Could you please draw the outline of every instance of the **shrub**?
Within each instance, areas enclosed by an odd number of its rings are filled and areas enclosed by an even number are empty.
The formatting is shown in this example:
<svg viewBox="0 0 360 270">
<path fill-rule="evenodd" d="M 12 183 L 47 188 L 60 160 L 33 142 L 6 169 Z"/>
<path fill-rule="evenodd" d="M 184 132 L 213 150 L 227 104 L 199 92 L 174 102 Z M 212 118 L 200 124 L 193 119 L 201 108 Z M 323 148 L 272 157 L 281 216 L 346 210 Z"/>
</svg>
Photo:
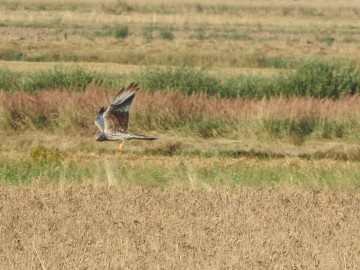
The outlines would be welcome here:
<svg viewBox="0 0 360 270">
<path fill-rule="evenodd" d="M 114 36 L 119 39 L 124 39 L 128 36 L 129 32 L 129 29 L 127 25 L 118 25 L 114 30 Z"/>
<path fill-rule="evenodd" d="M 16 73 L 6 69 L 0 69 L 0 89 L 4 91 L 13 91 L 19 89 L 19 82 L 20 82 L 19 78 Z"/>
<path fill-rule="evenodd" d="M 232 98 L 237 97 L 254 98 L 258 98 L 260 99 L 266 97 L 279 96 L 280 90 L 278 86 L 277 77 L 273 78 L 254 75 L 242 75 L 237 77 L 231 78 L 224 80 L 223 85 L 222 91 L 223 91 L 221 96 L 226 97 Z"/>
<path fill-rule="evenodd" d="M 204 93 L 210 95 L 221 95 L 222 91 L 222 85 L 220 80 L 206 73 L 189 68 L 171 68 L 171 67 L 164 70 L 156 68 L 151 68 L 146 70 L 139 74 L 136 78 L 141 84 L 141 85 L 150 90 L 176 90 L 183 93 L 190 95 L 196 93 Z"/>
<path fill-rule="evenodd" d="M 285 118 L 281 119 L 275 118 L 265 119 L 263 123 L 264 123 L 264 127 L 267 132 L 272 136 L 279 138 L 283 138 L 289 135 L 294 144 L 301 144 L 305 141 L 306 137 L 310 135 L 314 131 L 318 124 L 313 118 L 304 117 L 306 118 L 301 118 L 295 119 Z"/>
<path fill-rule="evenodd" d="M 328 36 L 324 38 L 325 43 L 329 46 L 333 46 L 331 45 L 335 42 L 335 38 L 331 36 Z"/>
<path fill-rule="evenodd" d="M 323 98 L 328 97 L 333 98 L 337 98 L 342 95 L 350 94 L 353 95 L 360 92 L 360 72 L 354 61 L 347 61 L 343 62 L 337 61 L 335 62 L 315 60 L 302 64 L 297 70 L 286 77 L 282 83 L 282 91 L 289 96 L 311 96 L 319 98 Z"/>
<path fill-rule="evenodd" d="M 327 139 L 331 139 L 335 137 L 338 138 L 343 138 L 346 134 L 346 126 L 342 123 L 337 123 L 334 121 L 325 121 L 323 125 L 322 132 L 322 138 Z"/>
<path fill-rule="evenodd" d="M 173 36 L 172 29 L 169 27 L 163 27 L 159 29 L 159 35 L 161 39 L 166 40 L 170 40 L 170 41 L 174 39 L 174 34 Z"/>
<path fill-rule="evenodd" d="M 102 86 L 106 88 L 117 88 L 122 87 L 124 83 L 128 80 L 127 75 L 107 75 L 102 73 L 89 71 L 77 65 L 70 66 L 66 66 L 59 64 L 61 65 L 56 65 L 52 68 L 28 73 L 16 72 L 4 69 L 0 69 L 0 89 L 7 92 L 22 91 L 35 92 L 40 90 L 44 90 L 60 88 L 76 91 L 83 91 L 89 83 Z"/>
<path fill-rule="evenodd" d="M 23 80 L 22 89 L 33 92 L 37 90 L 46 89 L 65 88 L 78 91 L 83 91 L 89 83 L 95 79 L 95 73 L 86 70 L 78 66 L 69 67 L 65 67 L 61 65 L 56 65 L 53 69 L 43 70 L 37 71 L 33 73 L 27 78 Z"/>
<path fill-rule="evenodd" d="M 222 120 L 213 118 L 205 117 L 198 122 L 196 124 L 198 131 L 199 135 L 203 138 L 207 138 L 216 137 L 222 133 L 223 132 L 220 132 L 225 130 L 225 126 Z"/>
</svg>

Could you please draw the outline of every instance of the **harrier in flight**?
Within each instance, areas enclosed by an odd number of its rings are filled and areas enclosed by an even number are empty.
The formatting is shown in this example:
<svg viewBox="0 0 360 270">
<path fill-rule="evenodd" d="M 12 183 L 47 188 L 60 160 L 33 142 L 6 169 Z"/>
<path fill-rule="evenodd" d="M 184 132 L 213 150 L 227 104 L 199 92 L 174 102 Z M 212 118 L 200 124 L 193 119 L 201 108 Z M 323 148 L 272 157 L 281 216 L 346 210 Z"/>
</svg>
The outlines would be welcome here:
<svg viewBox="0 0 360 270">
<path fill-rule="evenodd" d="M 122 151 L 125 140 L 130 140 L 134 139 L 143 140 L 152 140 L 156 139 L 156 138 L 138 134 L 134 134 L 127 132 L 128 128 L 129 118 L 129 114 L 132 102 L 135 96 L 135 93 L 140 89 L 136 83 L 132 83 L 121 90 L 115 97 L 109 106 L 101 108 L 97 115 L 95 119 L 95 123 L 101 132 L 96 140 L 101 142 L 104 141 L 122 141 L 119 147 L 120 151 Z"/>
</svg>

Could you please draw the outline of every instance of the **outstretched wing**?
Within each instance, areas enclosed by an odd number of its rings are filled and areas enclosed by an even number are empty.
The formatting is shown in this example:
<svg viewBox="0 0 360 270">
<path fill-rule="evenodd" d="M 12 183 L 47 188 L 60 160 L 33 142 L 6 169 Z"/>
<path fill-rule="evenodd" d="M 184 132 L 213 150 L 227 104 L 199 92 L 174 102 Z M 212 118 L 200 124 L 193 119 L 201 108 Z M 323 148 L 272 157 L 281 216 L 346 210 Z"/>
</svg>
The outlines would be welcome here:
<svg viewBox="0 0 360 270">
<path fill-rule="evenodd" d="M 136 91 L 140 89 L 136 83 L 132 83 L 124 88 L 119 92 L 103 114 L 104 122 L 104 129 L 105 133 L 126 132 L 128 128 L 129 118 L 129 114 L 132 102 L 135 96 Z"/>
<path fill-rule="evenodd" d="M 103 115 L 105 111 L 105 109 L 103 106 L 98 113 L 95 119 L 95 123 L 98 128 L 99 128 L 101 132 L 104 132 L 105 126 L 104 121 L 104 117 Z"/>
</svg>

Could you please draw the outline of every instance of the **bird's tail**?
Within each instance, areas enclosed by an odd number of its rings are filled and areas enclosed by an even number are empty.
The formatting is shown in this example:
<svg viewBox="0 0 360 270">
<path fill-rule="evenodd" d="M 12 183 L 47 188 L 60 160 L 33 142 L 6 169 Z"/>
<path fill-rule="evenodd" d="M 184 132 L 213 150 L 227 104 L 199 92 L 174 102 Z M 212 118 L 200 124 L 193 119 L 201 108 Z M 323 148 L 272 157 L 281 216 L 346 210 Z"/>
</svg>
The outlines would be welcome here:
<svg viewBox="0 0 360 270">
<path fill-rule="evenodd" d="M 152 137 L 151 137 L 139 134 L 131 134 L 130 140 L 131 139 L 146 140 L 155 140 L 158 138 Z"/>
</svg>

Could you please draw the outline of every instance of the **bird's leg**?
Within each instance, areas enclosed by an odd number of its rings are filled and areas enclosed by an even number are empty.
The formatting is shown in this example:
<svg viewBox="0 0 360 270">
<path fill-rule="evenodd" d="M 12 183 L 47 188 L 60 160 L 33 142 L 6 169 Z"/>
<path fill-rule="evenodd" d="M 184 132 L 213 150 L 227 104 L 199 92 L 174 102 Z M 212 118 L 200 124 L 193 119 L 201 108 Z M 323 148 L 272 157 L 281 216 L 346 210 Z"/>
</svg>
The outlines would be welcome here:
<svg viewBox="0 0 360 270">
<path fill-rule="evenodd" d="M 122 152 L 124 149 L 124 142 L 126 141 L 122 141 L 120 145 L 119 146 L 119 150 Z"/>
</svg>

